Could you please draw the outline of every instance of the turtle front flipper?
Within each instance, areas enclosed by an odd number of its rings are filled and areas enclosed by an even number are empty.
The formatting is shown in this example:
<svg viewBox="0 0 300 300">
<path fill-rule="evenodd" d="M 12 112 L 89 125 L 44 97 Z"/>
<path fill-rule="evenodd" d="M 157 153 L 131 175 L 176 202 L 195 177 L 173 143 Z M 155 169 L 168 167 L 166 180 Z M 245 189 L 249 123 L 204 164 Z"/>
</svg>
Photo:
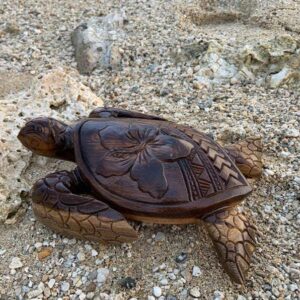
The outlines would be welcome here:
<svg viewBox="0 0 300 300">
<path fill-rule="evenodd" d="M 215 246 L 219 256 L 219 258 L 225 269 L 232 279 L 237 283 L 242 284 L 244 283 L 246 274 L 249 268 L 252 255 L 256 247 L 256 230 L 255 226 L 251 225 L 244 215 L 235 208 L 228 208 L 227 210 L 217 211 L 204 218 L 208 232 Z"/>
<path fill-rule="evenodd" d="M 121 109 L 113 108 L 104 108 L 100 107 L 95 109 L 89 114 L 89 118 L 136 118 L 143 119 L 158 120 L 165 121 L 167 120 L 158 116 L 145 114 L 139 112 L 135 112 Z"/>
<path fill-rule="evenodd" d="M 259 177 L 262 172 L 262 145 L 261 138 L 249 138 L 245 140 L 236 144 L 231 145 L 224 147 L 230 156 L 234 161 L 242 173 L 247 177 Z"/>
<path fill-rule="evenodd" d="M 76 170 L 71 172 L 65 171 L 55 172 L 36 182 L 32 190 L 33 210 L 38 220 L 47 226 L 62 234 L 75 237 L 81 239 L 86 239 L 96 241 L 121 242 L 130 242 L 137 239 L 137 233 L 128 223 L 122 214 L 113 209 L 103 202 L 90 196 L 80 195 L 82 193 L 87 193 L 90 191 L 81 180 L 79 172 Z"/>
</svg>

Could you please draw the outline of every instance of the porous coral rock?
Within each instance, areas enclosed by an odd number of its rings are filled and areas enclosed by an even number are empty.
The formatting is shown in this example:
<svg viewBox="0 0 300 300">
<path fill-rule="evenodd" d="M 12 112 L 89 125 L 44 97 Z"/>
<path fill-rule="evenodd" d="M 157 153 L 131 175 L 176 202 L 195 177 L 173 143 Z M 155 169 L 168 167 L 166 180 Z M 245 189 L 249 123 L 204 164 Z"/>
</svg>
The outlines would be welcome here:
<svg viewBox="0 0 300 300">
<path fill-rule="evenodd" d="M 59 68 L 41 76 L 36 77 L 27 91 L 22 91 L 16 94 L 11 94 L 1 101 L 0 112 L 1 133 L 0 148 L 0 166 L 1 170 L 0 179 L 0 223 L 3 222 L 20 207 L 22 200 L 20 195 L 27 194 L 33 182 L 28 182 L 22 175 L 31 161 L 32 153 L 24 148 L 18 140 L 17 136 L 20 129 L 29 119 L 43 115 L 57 118 L 63 121 L 72 121 L 86 115 L 88 111 L 97 106 L 103 106 L 103 101 L 92 92 L 89 88 L 78 82 L 76 77 L 78 73 L 72 69 L 65 69 Z"/>
</svg>

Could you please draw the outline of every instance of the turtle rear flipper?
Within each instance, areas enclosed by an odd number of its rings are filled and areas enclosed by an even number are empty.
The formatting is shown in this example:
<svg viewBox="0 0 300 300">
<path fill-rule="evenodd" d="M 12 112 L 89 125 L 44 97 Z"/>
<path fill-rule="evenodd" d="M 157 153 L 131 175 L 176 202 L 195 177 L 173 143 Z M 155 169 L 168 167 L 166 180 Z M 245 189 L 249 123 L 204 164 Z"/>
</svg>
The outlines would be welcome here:
<svg viewBox="0 0 300 300">
<path fill-rule="evenodd" d="M 105 203 L 90 196 L 80 195 L 76 193 L 88 192 L 85 188 L 84 184 L 81 182 L 77 172 L 60 171 L 51 174 L 36 182 L 32 190 L 33 210 L 37 218 L 43 223 L 59 233 L 81 239 L 86 239 L 96 241 L 119 242 L 131 242 L 138 238 L 137 233 L 128 223 L 122 214 L 111 208 Z"/>
<path fill-rule="evenodd" d="M 249 222 L 244 215 L 235 208 L 216 212 L 204 218 L 208 232 L 215 246 L 219 256 L 219 258 L 225 269 L 230 276 L 236 283 L 243 284 L 245 280 L 245 277 L 250 265 L 251 258 L 256 247 L 256 228 L 252 225 Z"/>
<path fill-rule="evenodd" d="M 240 170 L 246 177 L 259 177 L 262 172 L 262 143 L 261 138 L 249 138 L 236 144 L 231 145 L 224 147 Z"/>
</svg>

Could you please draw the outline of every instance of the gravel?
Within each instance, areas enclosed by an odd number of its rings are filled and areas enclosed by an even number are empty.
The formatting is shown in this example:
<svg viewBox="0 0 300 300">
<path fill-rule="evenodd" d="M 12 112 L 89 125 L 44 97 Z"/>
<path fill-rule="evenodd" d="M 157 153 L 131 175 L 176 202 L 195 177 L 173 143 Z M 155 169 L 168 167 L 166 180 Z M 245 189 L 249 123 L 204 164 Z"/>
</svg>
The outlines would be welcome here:
<svg viewBox="0 0 300 300">
<path fill-rule="evenodd" d="M 91 0 L 79 1 L 40 1 L 28 0 L 24 2 L 3 0 L 0 5 L 0 114 L 1 124 L 0 159 L 5 161 L 0 178 L 1 223 L 0 230 L 0 298 L 9 299 L 43 298 L 48 299 L 103 299 L 107 300 L 138 299 L 174 299 L 191 299 L 195 297 L 206 299 L 282 299 L 291 300 L 299 298 L 300 270 L 299 241 L 300 214 L 299 209 L 300 181 L 299 105 L 300 89 L 286 85 L 273 89 L 246 81 L 233 80 L 209 88 L 194 79 L 203 69 L 194 50 L 177 62 L 172 52 L 185 52 L 189 45 L 208 40 L 240 46 L 260 41 L 264 42 L 287 33 L 299 40 L 299 4 L 292 0 L 278 1 L 256 1 L 259 5 L 253 16 L 234 23 L 224 21 L 224 15 L 216 14 L 221 22 L 204 21 L 202 8 L 218 3 L 241 3 L 246 1 L 157 0 L 141 1 L 104 1 L 100 3 Z M 101 98 L 106 105 L 159 115 L 176 122 L 189 125 L 207 133 L 222 144 L 231 143 L 249 136 L 262 135 L 264 144 L 264 171 L 260 180 L 250 180 L 254 192 L 240 205 L 246 213 L 255 222 L 262 235 L 258 239 L 258 246 L 244 288 L 233 284 L 220 265 L 211 241 L 202 225 L 157 225 L 134 223 L 140 238 L 133 244 L 112 245 L 81 241 L 56 234 L 36 221 L 30 205 L 30 189 L 36 180 L 53 171 L 74 168 L 74 164 L 33 156 L 19 144 L 15 137 L 18 127 L 31 117 L 44 114 L 71 121 L 87 114 Z M 91 18 L 107 15 L 116 9 L 125 9 L 128 22 L 123 28 L 126 37 L 119 46 L 122 57 L 121 68 L 116 70 L 96 68 L 89 76 L 78 74 L 70 35 L 76 27 Z M 125 289 L 119 284 L 121 279 L 128 277 L 135 278 L 137 285 L 130 289 Z M 53 77 L 63 84 L 50 89 L 56 82 Z M 35 81 L 41 83 L 38 89 L 32 88 Z M 154 294 L 153 286 L 161 292 Z"/>
</svg>

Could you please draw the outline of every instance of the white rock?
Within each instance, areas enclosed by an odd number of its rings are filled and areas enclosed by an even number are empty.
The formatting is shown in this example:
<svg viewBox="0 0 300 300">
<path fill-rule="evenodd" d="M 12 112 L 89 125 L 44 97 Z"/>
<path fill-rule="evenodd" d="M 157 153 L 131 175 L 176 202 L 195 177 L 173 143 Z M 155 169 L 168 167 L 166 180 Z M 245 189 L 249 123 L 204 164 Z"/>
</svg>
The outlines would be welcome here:
<svg viewBox="0 0 300 300">
<path fill-rule="evenodd" d="M 225 299 L 225 296 L 223 292 L 219 291 L 215 291 L 214 293 L 213 300 L 221 300 Z"/>
<path fill-rule="evenodd" d="M 28 298 L 31 299 L 36 298 L 42 294 L 44 290 L 45 289 L 39 288 L 38 289 L 30 291 L 27 295 Z"/>
<path fill-rule="evenodd" d="M 162 291 L 160 287 L 156 286 L 154 288 L 153 286 L 153 291 L 152 291 L 154 296 L 157 298 L 161 296 L 162 295 Z"/>
<path fill-rule="evenodd" d="M 148 295 L 147 300 L 155 300 L 155 297 L 153 296 L 149 296 Z"/>
<path fill-rule="evenodd" d="M 160 281 L 161 286 L 162 285 L 168 285 L 168 279 L 164 278 Z"/>
<path fill-rule="evenodd" d="M 48 281 L 48 286 L 50 289 L 54 286 L 55 282 L 55 278 L 54 280 L 53 278 Z"/>
<path fill-rule="evenodd" d="M 80 261 L 84 261 L 85 259 L 85 254 L 83 252 L 79 252 L 77 255 L 77 259 Z"/>
<path fill-rule="evenodd" d="M 98 252 L 96 250 L 92 249 L 91 253 L 92 257 L 94 257 L 98 255 Z"/>
<path fill-rule="evenodd" d="M 63 292 L 67 292 L 69 290 L 70 286 L 71 285 L 67 282 L 62 282 L 61 285 L 61 289 Z"/>
<path fill-rule="evenodd" d="M 193 287 L 189 292 L 191 296 L 195 298 L 199 298 L 201 295 L 199 287 Z"/>
<path fill-rule="evenodd" d="M 21 175 L 32 161 L 32 153 L 23 147 L 16 137 L 19 133 L 19 129 L 25 124 L 26 120 L 42 115 L 57 118 L 65 122 L 77 120 L 80 117 L 84 117 L 93 108 L 99 106 L 103 106 L 103 101 L 98 97 L 86 86 L 80 83 L 79 75 L 76 70 L 69 68 L 58 68 L 42 76 L 38 76 L 31 82 L 26 91 L 22 91 L 17 94 L 11 94 L 1 100 L 0 110 L 1 138 L 0 142 L 1 162 L 0 185 L 0 223 L 4 222 L 10 213 L 16 211 L 21 204 L 21 200 L 20 193 L 29 189 L 34 183 L 35 179 Z M 45 160 L 46 164 L 42 169 L 47 169 L 49 160 Z M 10 173 L 10 177 L 5 175 Z M 12 155 L 16 158 L 11 159 Z"/>
<path fill-rule="evenodd" d="M 165 239 L 165 234 L 162 232 L 158 232 L 155 237 L 155 240 L 158 241 L 164 241 Z"/>
<path fill-rule="evenodd" d="M 289 290 L 293 292 L 297 290 L 299 290 L 298 285 L 295 283 L 293 283 L 289 285 Z"/>
<path fill-rule="evenodd" d="M 294 128 L 288 128 L 285 132 L 285 136 L 288 137 L 295 138 L 299 137 L 300 133 L 300 131 L 298 129 Z"/>
<path fill-rule="evenodd" d="M 99 283 L 103 283 L 107 280 L 109 273 L 109 269 L 105 268 L 101 268 L 97 270 L 97 282 Z"/>
<path fill-rule="evenodd" d="M 99 295 L 101 300 L 110 300 L 110 296 L 108 294 L 104 293 L 100 293 L 100 295 Z"/>
<path fill-rule="evenodd" d="M 34 245 L 36 249 L 38 249 L 42 247 L 43 245 L 44 244 L 40 242 L 36 242 L 38 243 L 34 243 L 36 244 Z"/>
<path fill-rule="evenodd" d="M 299 176 L 295 176 L 294 178 L 294 182 L 297 182 L 295 183 L 300 184 L 300 177 Z"/>
<path fill-rule="evenodd" d="M 198 266 L 194 266 L 192 271 L 192 275 L 195 277 L 200 277 L 198 276 L 202 275 L 202 271 L 201 270 Z"/>
<path fill-rule="evenodd" d="M 23 265 L 23 264 L 20 259 L 19 257 L 13 257 L 11 262 L 9 266 L 10 269 L 17 269 L 22 267 Z"/>
<path fill-rule="evenodd" d="M 264 172 L 265 175 L 268 176 L 273 176 L 275 174 L 274 171 L 273 171 L 269 169 L 265 169 Z"/>
<path fill-rule="evenodd" d="M 85 293 L 81 293 L 79 296 L 79 300 L 83 300 L 86 299 L 86 294 Z"/>
<path fill-rule="evenodd" d="M 88 292 L 86 296 L 87 299 L 93 299 L 95 295 L 95 293 L 93 292 Z"/>
<path fill-rule="evenodd" d="M 272 206 L 268 205 L 265 205 L 264 210 L 265 212 L 270 214 L 272 211 Z"/>
<path fill-rule="evenodd" d="M 102 17 L 94 17 L 77 27 L 72 34 L 72 42 L 75 48 L 75 55 L 79 72 L 85 74 L 89 74 L 98 66 L 105 68 L 110 67 L 115 68 L 119 66 L 121 61 L 121 54 L 117 45 L 116 46 L 116 41 L 123 41 L 126 35 L 122 29 L 126 19 L 125 11 L 117 11 L 109 14 L 109 15 Z"/>
</svg>

